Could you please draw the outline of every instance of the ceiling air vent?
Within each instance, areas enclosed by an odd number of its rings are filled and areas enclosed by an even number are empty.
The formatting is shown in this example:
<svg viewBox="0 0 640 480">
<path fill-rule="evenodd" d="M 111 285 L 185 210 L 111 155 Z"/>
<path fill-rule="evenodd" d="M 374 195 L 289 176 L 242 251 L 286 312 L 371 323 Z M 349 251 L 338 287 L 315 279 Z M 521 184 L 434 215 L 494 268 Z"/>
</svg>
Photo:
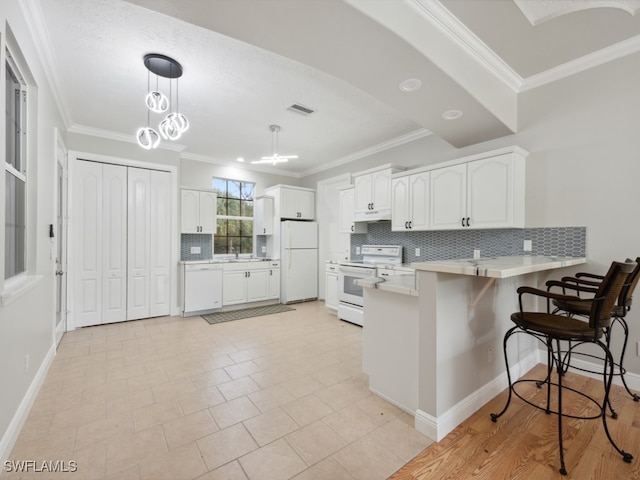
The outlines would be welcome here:
<svg viewBox="0 0 640 480">
<path fill-rule="evenodd" d="M 287 110 L 306 116 L 307 116 L 313 113 L 315 111 L 308 107 L 304 106 L 300 104 L 294 104 L 287 108 Z"/>
</svg>

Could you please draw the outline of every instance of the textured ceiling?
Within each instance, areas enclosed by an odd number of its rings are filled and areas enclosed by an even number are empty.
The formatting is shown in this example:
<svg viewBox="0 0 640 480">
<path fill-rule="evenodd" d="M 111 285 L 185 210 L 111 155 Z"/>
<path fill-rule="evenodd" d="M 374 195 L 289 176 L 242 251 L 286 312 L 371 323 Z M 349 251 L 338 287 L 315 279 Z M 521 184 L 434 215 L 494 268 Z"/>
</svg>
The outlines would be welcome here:
<svg viewBox="0 0 640 480">
<path fill-rule="evenodd" d="M 512 1 L 460 0 L 209 0 L 24 0 L 32 15 L 46 27 L 37 30 L 41 46 L 50 61 L 70 130 L 132 141 L 135 130 L 148 121 L 143 99 L 147 91 L 147 72 L 141 60 L 146 53 L 155 52 L 175 57 L 185 68 L 179 83 L 180 111 L 189 117 L 192 127 L 175 146 L 185 158 L 232 164 L 239 155 L 250 161 L 271 153 L 270 124 L 281 124 L 280 154 L 298 154 L 300 158 L 267 170 L 299 176 L 353 159 L 365 153 L 433 132 L 458 148 L 517 132 L 517 95 L 531 77 L 541 84 L 557 79 L 548 73 L 607 49 L 598 62 L 640 50 L 640 18 L 615 8 L 601 8 L 572 13 L 532 26 Z M 422 79 L 423 88 L 407 95 L 397 88 L 400 81 L 413 77 Z M 317 110 L 308 118 L 285 109 L 296 102 Z M 441 119 L 444 111 L 453 107 L 464 111 L 463 118 L 454 122 Z M 160 80 L 161 89 L 168 90 L 166 80 Z M 161 119 L 151 115 L 152 125 Z"/>
</svg>

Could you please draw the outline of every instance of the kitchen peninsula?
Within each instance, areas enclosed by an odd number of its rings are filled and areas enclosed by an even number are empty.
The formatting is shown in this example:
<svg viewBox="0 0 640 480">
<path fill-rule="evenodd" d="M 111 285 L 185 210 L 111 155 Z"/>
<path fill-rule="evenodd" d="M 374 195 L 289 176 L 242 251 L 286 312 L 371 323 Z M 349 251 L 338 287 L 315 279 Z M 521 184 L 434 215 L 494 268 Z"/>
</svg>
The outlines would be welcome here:
<svg viewBox="0 0 640 480">
<path fill-rule="evenodd" d="M 369 386 L 372 391 L 415 416 L 415 428 L 436 441 L 440 440 L 469 416 L 507 387 L 502 348 L 503 336 L 510 325 L 510 315 L 518 309 L 517 288 L 522 285 L 540 286 L 550 278 L 560 277 L 563 273 L 555 270 L 585 263 L 585 258 L 517 256 L 412 263 L 417 273 L 415 279 L 405 277 L 359 281 L 364 288 L 365 313 L 363 337 L 363 371 L 369 375 Z M 511 343 L 509 352 L 515 375 L 519 376 L 538 363 L 538 351 L 533 339 L 521 338 Z"/>
</svg>

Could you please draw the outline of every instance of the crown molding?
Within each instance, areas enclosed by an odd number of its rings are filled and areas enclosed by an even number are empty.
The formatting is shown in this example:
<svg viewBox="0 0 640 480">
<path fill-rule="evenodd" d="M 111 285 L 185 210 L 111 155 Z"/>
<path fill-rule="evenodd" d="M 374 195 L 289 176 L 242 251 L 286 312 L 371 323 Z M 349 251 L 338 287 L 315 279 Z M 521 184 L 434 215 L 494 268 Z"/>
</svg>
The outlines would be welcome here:
<svg viewBox="0 0 640 480">
<path fill-rule="evenodd" d="M 68 128 L 68 132 L 90 136 L 127 143 L 138 144 L 135 135 L 125 134 L 76 124 L 74 124 Z M 182 152 L 186 147 L 185 145 L 161 141 L 161 142 L 158 148 L 160 149 L 178 152 Z"/>
<path fill-rule="evenodd" d="M 388 141 L 377 144 L 362 150 L 358 151 L 336 160 L 306 171 L 302 173 L 302 177 L 314 174 L 355 161 L 380 152 L 414 141 L 432 134 L 429 130 L 423 128 L 395 138 Z"/>
<path fill-rule="evenodd" d="M 43 70 L 51 89 L 53 97 L 62 118 L 65 128 L 69 129 L 72 125 L 71 118 L 64 97 L 60 72 L 57 66 L 56 58 L 44 17 L 40 4 L 37 0 L 20 0 L 19 5 L 21 10 L 42 65 Z"/>
<path fill-rule="evenodd" d="M 421 14 L 427 20 L 446 34 L 464 51 L 482 65 L 495 76 L 515 92 L 519 91 L 523 80 L 520 76 L 456 17 L 437 0 L 403 0 L 410 6 Z"/>
<path fill-rule="evenodd" d="M 534 2 L 526 0 L 513 0 L 516 5 L 527 19 L 531 25 L 535 26 L 558 17 L 578 11 L 599 8 L 615 8 L 623 10 L 632 16 L 640 12 L 640 0 L 592 0 L 588 2 L 583 0 L 567 0 L 551 2 L 550 1 L 542 2 L 543 1 Z"/>
<path fill-rule="evenodd" d="M 613 45 L 561 65 L 524 79 L 520 92 L 527 91 L 557 81 L 617 59 L 636 53 L 640 51 L 640 36 L 637 36 Z"/>
<path fill-rule="evenodd" d="M 522 78 L 485 44 L 441 4 L 439 0 L 403 0 L 422 14 L 427 20 L 438 26 L 463 49 L 508 86 L 518 93 L 542 86 L 598 66 L 608 62 L 640 51 L 640 35 L 627 40 L 529 77 Z"/>
</svg>

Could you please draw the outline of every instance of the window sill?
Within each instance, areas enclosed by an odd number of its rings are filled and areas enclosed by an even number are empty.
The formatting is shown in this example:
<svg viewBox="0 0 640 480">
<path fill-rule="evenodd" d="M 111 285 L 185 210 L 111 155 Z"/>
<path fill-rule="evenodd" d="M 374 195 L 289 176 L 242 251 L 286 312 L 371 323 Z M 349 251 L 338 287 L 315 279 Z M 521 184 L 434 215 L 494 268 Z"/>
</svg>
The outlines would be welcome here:
<svg viewBox="0 0 640 480">
<path fill-rule="evenodd" d="M 28 275 L 18 279 L 5 283 L 4 289 L 0 294 L 0 305 L 4 307 L 8 305 L 34 288 L 44 277 L 43 275 Z"/>
</svg>

